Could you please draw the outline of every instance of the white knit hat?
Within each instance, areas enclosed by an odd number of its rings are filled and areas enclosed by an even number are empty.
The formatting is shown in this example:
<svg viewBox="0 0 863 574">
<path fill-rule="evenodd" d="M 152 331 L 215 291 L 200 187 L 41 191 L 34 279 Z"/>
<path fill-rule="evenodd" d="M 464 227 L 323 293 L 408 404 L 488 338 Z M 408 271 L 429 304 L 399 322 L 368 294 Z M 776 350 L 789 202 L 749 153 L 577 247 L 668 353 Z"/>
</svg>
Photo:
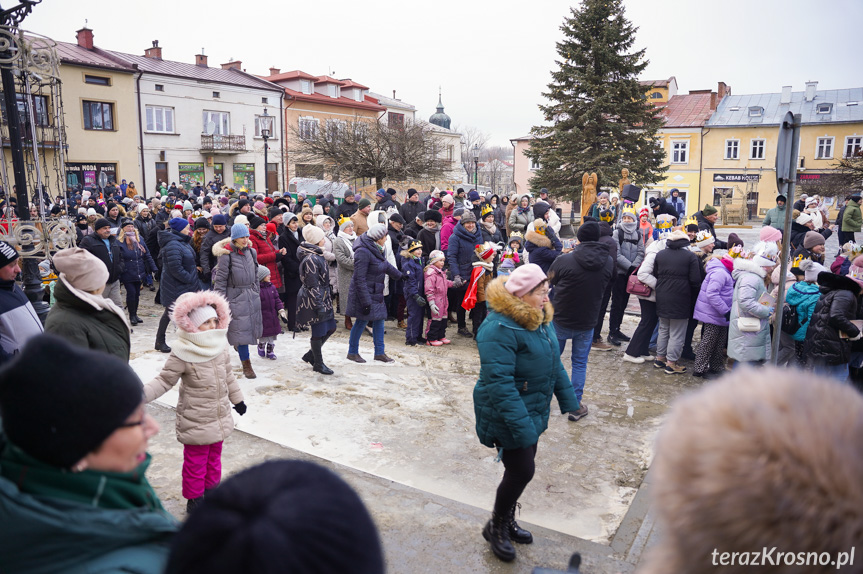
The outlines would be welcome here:
<svg viewBox="0 0 863 574">
<path fill-rule="evenodd" d="M 812 216 L 806 213 L 801 213 L 799 217 L 795 220 L 797 224 L 801 225 L 805 225 L 813 221 L 813 220 Z"/>
<path fill-rule="evenodd" d="M 429 253 L 428 264 L 430 265 L 436 262 L 436 261 L 445 259 L 444 253 L 440 250 L 434 250 Z"/>
<path fill-rule="evenodd" d="M 197 327 L 199 327 L 211 318 L 218 318 L 218 315 L 214 307 L 210 305 L 203 305 L 192 310 L 188 315 L 189 320 Z"/>
<path fill-rule="evenodd" d="M 308 243 L 313 245 L 317 245 L 323 239 L 325 235 L 323 230 L 317 226 L 311 225 L 306 225 L 302 231 L 303 236 L 303 240 Z"/>
</svg>

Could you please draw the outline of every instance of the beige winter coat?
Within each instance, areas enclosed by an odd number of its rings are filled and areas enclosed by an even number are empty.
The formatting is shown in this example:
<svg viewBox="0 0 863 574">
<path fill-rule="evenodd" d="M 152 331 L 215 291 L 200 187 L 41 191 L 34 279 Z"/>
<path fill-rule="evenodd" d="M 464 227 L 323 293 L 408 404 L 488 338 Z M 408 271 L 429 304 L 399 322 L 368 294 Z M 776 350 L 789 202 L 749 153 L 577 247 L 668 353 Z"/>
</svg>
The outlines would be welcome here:
<svg viewBox="0 0 863 574">
<path fill-rule="evenodd" d="M 182 380 L 176 411 L 176 432 L 179 443 L 191 445 L 207 445 L 223 441 L 233 432 L 234 424 L 232 406 L 244 400 L 243 394 L 232 370 L 227 339 L 227 328 L 230 318 L 227 302 L 217 293 L 212 291 L 183 294 L 176 302 L 172 318 L 179 327 L 178 340 L 171 342 L 172 351 L 159 375 L 144 386 L 145 401 L 150 402 L 161 396 Z M 207 331 L 197 331 L 187 318 L 188 312 L 204 303 L 211 304 L 216 308 L 219 319 L 219 328 Z"/>
</svg>

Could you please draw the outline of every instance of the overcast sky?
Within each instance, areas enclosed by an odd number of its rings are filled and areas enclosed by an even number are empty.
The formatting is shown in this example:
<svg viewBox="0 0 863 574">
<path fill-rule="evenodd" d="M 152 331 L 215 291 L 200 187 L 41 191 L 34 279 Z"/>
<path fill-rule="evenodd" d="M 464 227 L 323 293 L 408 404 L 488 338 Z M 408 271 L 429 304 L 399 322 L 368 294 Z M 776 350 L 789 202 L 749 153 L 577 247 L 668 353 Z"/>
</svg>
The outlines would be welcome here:
<svg viewBox="0 0 863 574">
<path fill-rule="evenodd" d="M 98 47 L 140 54 L 156 39 L 161 43 L 164 58 L 192 63 L 203 46 L 212 67 L 237 58 L 249 73 L 266 74 L 270 66 L 320 75 L 332 72 L 337 78 L 351 78 L 382 94 L 397 97 L 416 106 L 418 118 L 434 114 L 440 85 L 446 111 L 455 126 L 474 126 L 489 134 L 491 143 L 505 145 L 542 121 L 538 108 L 556 58 L 555 43 L 562 38 L 561 25 L 572 3 L 558 0 L 496 0 L 379 1 L 336 0 L 296 2 L 210 0 L 206 2 L 151 0 L 145 3 L 110 0 L 42 0 L 21 27 L 60 40 L 75 42 L 75 32 L 87 21 Z M 716 88 L 718 80 L 728 83 L 736 94 L 780 91 L 784 84 L 802 92 L 805 81 L 819 80 L 819 89 L 863 87 L 863 66 L 860 62 L 860 24 L 863 20 L 863 0 L 722 0 L 625 0 L 628 18 L 637 26 L 636 47 L 646 47 L 650 64 L 641 79 L 663 79 L 676 75 L 680 90 Z"/>
</svg>

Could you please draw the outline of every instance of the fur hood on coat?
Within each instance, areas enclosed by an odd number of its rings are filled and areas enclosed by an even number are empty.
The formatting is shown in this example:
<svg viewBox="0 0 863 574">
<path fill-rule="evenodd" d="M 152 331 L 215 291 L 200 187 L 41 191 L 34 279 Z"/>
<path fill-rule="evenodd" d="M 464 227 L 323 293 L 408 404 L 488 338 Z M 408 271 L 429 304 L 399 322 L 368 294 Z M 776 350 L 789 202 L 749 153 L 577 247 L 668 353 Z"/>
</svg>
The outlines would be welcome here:
<svg viewBox="0 0 863 574">
<path fill-rule="evenodd" d="M 817 283 L 821 288 L 822 293 L 835 290 L 843 290 L 850 291 L 855 296 L 859 295 L 861 290 L 861 285 L 852 279 L 829 272 L 820 272 L 817 277 Z"/>
<path fill-rule="evenodd" d="M 752 260 L 739 258 L 735 258 L 734 263 L 734 271 L 747 272 L 753 273 L 762 278 L 766 277 L 767 274 L 766 269 L 760 266 Z"/>
<path fill-rule="evenodd" d="M 524 239 L 540 247 L 552 248 L 552 244 L 550 240 L 547 236 L 539 234 L 534 229 L 528 229 L 524 235 Z"/>
<path fill-rule="evenodd" d="M 219 241 L 213 245 L 212 251 L 213 255 L 217 257 L 231 253 L 243 253 L 238 248 L 231 243 L 232 241 L 230 237 L 228 237 Z M 251 250 L 257 260 L 257 253 L 252 247 L 250 242 L 244 250 Z"/>
<path fill-rule="evenodd" d="M 231 319 L 229 304 L 220 293 L 213 291 L 200 291 L 181 295 L 175 302 L 171 315 L 171 319 L 181 331 L 188 333 L 199 333 L 198 327 L 192 323 L 188 316 L 190 312 L 197 308 L 209 305 L 215 309 L 218 317 L 217 329 L 227 329 Z"/>
<path fill-rule="evenodd" d="M 521 299 L 506 290 L 505 283 L 508 277 L 499 277 L 490 282 L 486 288 L 486 300 L 489 307 L 493 310 L 512 319 L 518 324 L 528 330 L 534 331 L 542 324 L 549 324 L 553 318 L 553 308 L 550 302 L 546 302 L 542 310 L 531 307 Z"/>
<path fill-rule="evenodd" d="M 859 437 L 863 435 L 863 397 L 850 385 L 841 385 L 806 371 L 765 367 L 759 370 L 741 369 L 676 401 L 658 436 L 652 467 L 654 507 L 663 535 L 655 547 L 648 551 L 638 568 L 640 574 L 706 572 L 712 562 L 714 549 L 759 552 L 762 548 L 797 549 L 808 552 L 848 552 L 853 546 L 859 550 L 863 524 L 863 459 L 860 455 Z M 779 565 L 758 570 L 774 572 L 835 572 L 836 566 L 787 567 Z M 741 573 L 758 569 L 740 565 L 714 569 L 728 573 Z"/>
</svg>

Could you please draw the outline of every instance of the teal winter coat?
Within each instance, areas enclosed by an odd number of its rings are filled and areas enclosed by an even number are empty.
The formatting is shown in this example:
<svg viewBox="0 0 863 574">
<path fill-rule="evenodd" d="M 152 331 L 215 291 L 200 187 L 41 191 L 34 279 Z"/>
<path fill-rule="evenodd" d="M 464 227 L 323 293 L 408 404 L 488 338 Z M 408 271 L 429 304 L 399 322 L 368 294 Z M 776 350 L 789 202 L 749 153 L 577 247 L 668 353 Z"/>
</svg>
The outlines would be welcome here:
<svg viewBox="0 0 863 574">
<path fill-rule="evenodd" d="M 474 390 L 474 401 L 477 435 L 484 446 L 508 449 L 526 448 L 537 443 L 540 436 L 547 428 L 552 394 L 556 396 L 562 413 L 578 410 L 579 404 L 561 360 L 558 341 L 552 322 L 553 312 L 551 304 L 547 302 L 544 310 L 535 309 L 508 292 L 504 286 L 505 278 L 501 277 L 491 282 L 486 289 L 487 303 L 491 311 L 478 331 L 477 342 L 481 365 L 479 377 Z"/>
<path fill-rule="evenodd" d="M 785 301 L 796 308 L 798 315 L 799 328 L 792 337 L 794 341 L 801 342 L 805 341 L 807 330 L 816 305 L 820 297 L 820 289 L 818 285 L 814 283 L 804 282 L 796 282 L 788 291 L 785 297 Z"/>
</svg>

